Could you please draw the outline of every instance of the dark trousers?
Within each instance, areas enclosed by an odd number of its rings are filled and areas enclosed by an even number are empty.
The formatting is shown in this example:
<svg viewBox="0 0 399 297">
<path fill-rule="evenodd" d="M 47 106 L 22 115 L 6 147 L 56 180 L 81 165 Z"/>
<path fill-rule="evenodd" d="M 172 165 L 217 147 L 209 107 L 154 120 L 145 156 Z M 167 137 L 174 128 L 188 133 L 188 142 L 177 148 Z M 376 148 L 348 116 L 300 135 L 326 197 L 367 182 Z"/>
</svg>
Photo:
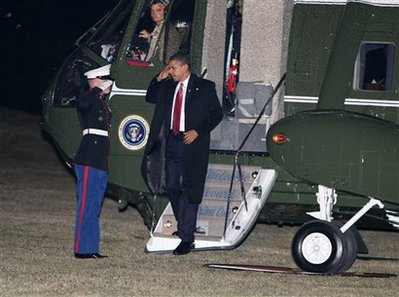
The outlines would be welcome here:
<svg viewBox="0 0 399 297">
<path fill-rule="evenodd" d="M 194 241 L 194 234 L 196 227 L 196 223 L 199 204 L 197 203 L 189 203 L 185 182 L 184 171 L 185 164 L 183 135 L 180 134 L 176 136 L 170 133 L 168 137 L 166 149 L 166 183 L 167 193 L 170 200 L 173 212 L 177 221 L 177 229 L 179 236 L 183 241 L 192 242 Z"/>
</svg>

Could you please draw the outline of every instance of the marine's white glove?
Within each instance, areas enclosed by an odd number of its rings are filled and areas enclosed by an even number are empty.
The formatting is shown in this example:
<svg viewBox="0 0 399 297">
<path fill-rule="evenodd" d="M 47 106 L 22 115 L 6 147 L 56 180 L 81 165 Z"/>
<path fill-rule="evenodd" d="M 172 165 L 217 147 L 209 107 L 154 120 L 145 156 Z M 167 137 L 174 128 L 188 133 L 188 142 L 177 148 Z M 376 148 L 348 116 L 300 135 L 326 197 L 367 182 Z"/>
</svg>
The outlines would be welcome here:
<svg viewBox="0 0 399 297">
<path fill-rule="evenodd" d="M 98 86 L 98 88 L 99 88 L 103 91 L 108 88 L 112 86 L 113 85 L 113 81 L 111 80 L 106 80 L 106 81 Z"/>
</svg>

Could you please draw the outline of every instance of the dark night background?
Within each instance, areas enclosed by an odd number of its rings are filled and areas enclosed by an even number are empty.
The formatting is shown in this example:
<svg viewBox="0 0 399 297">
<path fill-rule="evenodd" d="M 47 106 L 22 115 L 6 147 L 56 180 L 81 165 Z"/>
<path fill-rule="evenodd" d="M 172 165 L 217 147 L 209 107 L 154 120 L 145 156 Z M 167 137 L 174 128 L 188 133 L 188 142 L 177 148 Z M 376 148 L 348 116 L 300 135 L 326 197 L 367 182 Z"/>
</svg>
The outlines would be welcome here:
<svg viewBox="0 0 399 297">
<path fill-rule="evenodd" d="M 40 100 L 51 79 L 64 60 L 75 48 L 75 41 L 119 2 L 119 0 L 68 0 L 64 1 L 54 0 L 0 0 L 0 25 L 2 33 L 2 39 L 0 49 L 1 68 L 0 75 L 1 86 L 0 105 L 35 113 L 40 113 Z"/>
</svg>

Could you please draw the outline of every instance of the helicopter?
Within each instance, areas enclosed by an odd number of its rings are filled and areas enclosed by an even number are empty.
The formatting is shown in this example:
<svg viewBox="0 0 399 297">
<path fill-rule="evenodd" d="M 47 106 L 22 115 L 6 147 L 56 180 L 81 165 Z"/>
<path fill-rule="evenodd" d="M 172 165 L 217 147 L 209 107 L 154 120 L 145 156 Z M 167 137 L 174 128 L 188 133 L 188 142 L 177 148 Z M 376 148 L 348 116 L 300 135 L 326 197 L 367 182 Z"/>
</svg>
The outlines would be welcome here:
<svg viewBox="0 0 399 297">
<path fill-rule="evenodd" d="M 399 230 L 399 78 L 399 61 L 396 50 L 399 39 L 399 1 L 324 1 L 302 0 L 264 3 L 260 6 L 244 0 L 163 0 L 166 7 L 164 36 L 152 58 L 148 59 L 148 48 L 137 36 L 144 27 L 152 31 L 153 25 L 149 14 L 150 0 L 121 0 L 116 7 L 76 41 L 76 49 L 65 61 L 43 96 L 41 127 L 51 138 L 63 160 L 70 166 L 82 136 L 76 110 L 76 99 L 87 88 L 83 72 L 111 63 L 111 73 L 115 81 L 107 101 L 112 113 L 108 195 L 117 199 L 120 211 L 131 205 L 137 208 L 151 233 L 145 252 L 152 253 L 169 252 L 177 246 L 176 223 L 166 196 L 152 194 L 141 176 L 140 167 L 154 108 L 144 100 L 149 82 L 164 68 L 172 51 L 180 51 L 190 56 L 192 71 L 214 81 L 224 110 L 224 119 L 212 133 L 208 170 L 203 200 L 199 210 L 194 250 L 233 249 L 240 245 L 250 233 L 256 222 L 290 225 L 303 224 L 292 239 L 292 253 L 295 263 L 304 271 L 327 273 L 344 272 L 352 266 L 358 253 L 369 252 L 357 228 Z M 180 35 L 179 44 L 172 43 Z"/>
</svg>

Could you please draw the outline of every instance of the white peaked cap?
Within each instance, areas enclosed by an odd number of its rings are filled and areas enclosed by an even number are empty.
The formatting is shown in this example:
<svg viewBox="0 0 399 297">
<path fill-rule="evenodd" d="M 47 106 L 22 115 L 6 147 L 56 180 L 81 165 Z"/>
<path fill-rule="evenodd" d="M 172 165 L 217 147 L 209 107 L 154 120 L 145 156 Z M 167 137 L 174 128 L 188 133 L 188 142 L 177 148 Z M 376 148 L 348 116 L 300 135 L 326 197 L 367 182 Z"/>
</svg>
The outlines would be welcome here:
<svg viewBox="0 0 399 297">
<path fill-rule="evenodd" d="M 150 2 L 150 6 L 151 5 L 155 3 L 161 3 L 166 6 L 168 6 L 170 2 L 170 0 L 153 0 Z"/>
<path fill-rule="evenodd" d="M 91 70 L 84 73 L 84 74 L 87 78 L 88 79 L 93 79 L 97 77 L 105 76 L 109 76 L 110 74 L 110 72 L 111 64 L 107 64 L 107 65 L 94 69 Z"/>
</svg>

